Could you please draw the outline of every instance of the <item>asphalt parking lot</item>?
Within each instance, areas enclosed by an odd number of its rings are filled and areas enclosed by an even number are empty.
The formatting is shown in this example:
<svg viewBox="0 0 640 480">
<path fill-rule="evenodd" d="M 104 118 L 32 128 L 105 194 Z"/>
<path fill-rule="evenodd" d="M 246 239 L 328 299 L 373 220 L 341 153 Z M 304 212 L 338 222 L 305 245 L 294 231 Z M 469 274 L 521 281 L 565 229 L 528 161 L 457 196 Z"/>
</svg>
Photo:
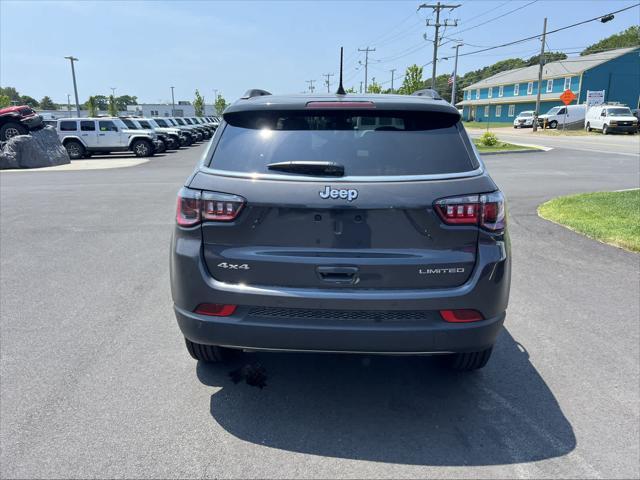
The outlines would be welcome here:
<svg viewBox="0 0 640 480">
<path fill-rule="evenodd" d="M 609 149 L 607 155 L 567 143 L 549 152 L 487 156 L 487 166 L 508 198 L 513 255 L 512 295 L 506 323 L 488 367 L 474 374 L 450 374 L 428 358 L 279 354 L 250 354 L 267 368 L 267 386 L 264 390 L 230 382 L 228 370 L 195 363 L 187 354 L 171 308 L 168 258 L 176 192 L 206 147 L 196 147 L 123 169 L 0 174 L 0 478 L 228 477 L 571 478 L 627 478 L 640 476 L 640 359 L 639 256 L 588 239 L 537 217 L 536 206 L 549 198 L 568 193 L 639 187 L 639 156 Z"/>
</svg>

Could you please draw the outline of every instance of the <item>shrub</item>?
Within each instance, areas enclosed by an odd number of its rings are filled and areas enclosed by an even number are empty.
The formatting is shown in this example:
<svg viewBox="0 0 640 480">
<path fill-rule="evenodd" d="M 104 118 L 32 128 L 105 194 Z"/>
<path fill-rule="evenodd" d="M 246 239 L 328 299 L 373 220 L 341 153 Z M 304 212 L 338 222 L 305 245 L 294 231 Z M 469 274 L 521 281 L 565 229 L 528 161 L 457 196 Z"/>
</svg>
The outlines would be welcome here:
<svg viewBox="0 0 640 480">
<path fill-rule="evenodd" d="M 480 138 L 480 143 L 484 146 L 491 147 L 489 146 L 494 146 L 498 144 L 498 139 L 496 135 L 494 133 L 490 132 L 485 132 Z"/>
</svg>

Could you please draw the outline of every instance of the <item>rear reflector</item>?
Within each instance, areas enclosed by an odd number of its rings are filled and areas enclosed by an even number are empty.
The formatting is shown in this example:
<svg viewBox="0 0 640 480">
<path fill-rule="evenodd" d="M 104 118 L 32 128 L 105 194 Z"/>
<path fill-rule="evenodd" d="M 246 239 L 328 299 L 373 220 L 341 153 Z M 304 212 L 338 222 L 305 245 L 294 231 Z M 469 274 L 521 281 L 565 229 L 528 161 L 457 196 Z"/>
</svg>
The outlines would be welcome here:
<svg viewBox="0 0 640 480">
<path fill-rule="evenodd" d="M 193 311 L 197 314 L 209 316 L 226 317 L 231 315 L 235 312 L 237 307 L 236 305 L 218 304 L 201 304 Z"/>
<path fill-rule="evenodd" d="M 440 313 L 443 319 L 444 320 L 451 323 L 460 323 L 473 322 L 483 320 L 483 317 L 478 311 L 469 309 L 458 309 L 454 310 L 441 310 Z"/>
<path fill-rule="evenodd" d="M 306 104 L 306 108 L 315 109 L 329 108 L 333 109 L 338 108 L 375 108 L 375 104 L 370 101 L 311 101 Z"/>
</svg>

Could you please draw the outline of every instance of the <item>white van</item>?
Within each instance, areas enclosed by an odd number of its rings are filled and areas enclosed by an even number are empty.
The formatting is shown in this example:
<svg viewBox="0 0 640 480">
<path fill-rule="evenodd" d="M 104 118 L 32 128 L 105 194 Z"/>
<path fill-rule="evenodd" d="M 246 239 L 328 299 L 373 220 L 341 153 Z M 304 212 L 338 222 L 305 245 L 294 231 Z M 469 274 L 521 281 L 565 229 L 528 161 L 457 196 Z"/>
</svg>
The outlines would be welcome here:
<svg viewBox="0 0 640 480">
<path fill-rule="evenodd" d="M 545 114 L 538 116 L 538 125 L 544 127 L 546 123 L 546 127 L 554 129 L 564 125 L 564 127 L 569 128 L 573 127 L 580 128 L 584 125 L 586 110 L 586 105 L 584 104 L 579 105 L 557 106 L 552 108 Z"/>
<path fill-rule="evenodd" d="M 587 131 L 595 130 L 601 130 L 604 135 L 613 132 L 626 132 L 634 135 L 638 129 L 638 120 L 627 106 L 616 104 L 601 104 L 590 108 L 587 113 L 585 121 L 585 127 Z"/>
</svg>

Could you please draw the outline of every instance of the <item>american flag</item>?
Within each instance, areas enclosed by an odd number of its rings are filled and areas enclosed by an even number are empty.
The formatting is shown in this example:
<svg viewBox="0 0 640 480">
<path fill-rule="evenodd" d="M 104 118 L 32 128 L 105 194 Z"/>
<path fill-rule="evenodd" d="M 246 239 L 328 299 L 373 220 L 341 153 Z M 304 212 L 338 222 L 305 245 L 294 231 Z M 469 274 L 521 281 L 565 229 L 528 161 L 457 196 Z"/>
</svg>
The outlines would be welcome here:
<svg viewBox="0 0 640 480">
<path fill-rule="evenodd" d="M 448 79 L 448 85 L 452 85 L 454 81 L 455 76 L 453 73 Z"/>
</svg>

